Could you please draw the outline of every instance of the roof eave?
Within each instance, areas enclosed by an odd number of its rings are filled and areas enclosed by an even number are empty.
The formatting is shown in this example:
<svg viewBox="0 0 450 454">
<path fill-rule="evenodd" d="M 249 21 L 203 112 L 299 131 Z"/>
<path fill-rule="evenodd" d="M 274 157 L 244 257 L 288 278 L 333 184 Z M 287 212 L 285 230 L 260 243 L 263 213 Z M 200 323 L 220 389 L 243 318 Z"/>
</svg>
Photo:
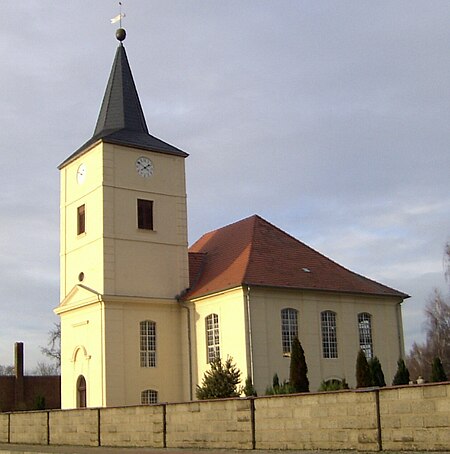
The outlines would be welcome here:
<svg viewBox="0 0 450 454">
<path fill-rule="evenodd" d="M 401 292 L 385 293 L 367 292 L 346 290 L 334 289 L 327 289 L 308 287 L 303 287 L 284 285 L 274 285 L 250 282 L 244 282 L 237 284 L 232 284 L 220 289 L 210 290 L 198 294 L 194 291 L 191 293 L 189 289 L 183 299 L 185 301 L 189 301 L 210 296 L 215 294 L 220 293 L 240 287 L 254 287 L 289 290 L 296 291 L 305 291 L 331 293 L 337 293 L 350 295 L 369 296 L 373 297 L 396 298 L 400 299 L 402 301 L 411 297 L 410 295 Z"/>
</svg>

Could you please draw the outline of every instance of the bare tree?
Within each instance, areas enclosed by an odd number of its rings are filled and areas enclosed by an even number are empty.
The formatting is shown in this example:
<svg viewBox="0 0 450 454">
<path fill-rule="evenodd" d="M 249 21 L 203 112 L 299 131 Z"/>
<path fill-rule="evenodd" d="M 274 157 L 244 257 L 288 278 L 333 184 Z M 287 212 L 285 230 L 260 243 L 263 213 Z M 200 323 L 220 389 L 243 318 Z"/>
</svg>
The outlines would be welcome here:
<svg viewBox="0 0 450 454">
<path fill-rule="evenodd" d="M 37 365 L 36 369 L 33 371 L 32 375 L 39 376 L 52 376 L 59 375 L 59 367 L 55 364 L 50 364 L 43 362 L 38 362 Z"/>
<path fill-rule="evenodd" d="M 427 330 L 426 335 L 426 341 L 422 344 L 414 343 L 411 349 L 407 359 L 409 369 L 413 378 L 417 378 L 419 375 L 430 381 L 432 364 L 435 358 L 440 358 L 447 376 L 450 372 L 450 304 L 446 302 L 442 294 L 437 290 L 435 290 L 424 311 L 426 319 L 425 325 Z"/>
<path fill-rule="evenodd" d="M 56 369 L 59 370 L 61 363 L 61 323 L 54 323 L 54 327 L 48 332 L 49 338 L 47 343 L 47 347 L 40 347 L 42 353 L 56 363 Z M 39 368 L 39 362 L 38 365 Z"/>
<path fill-rule="evenodd" d="M 445 276 L 448 282 L 450 282 L 450 242 L 447 242 L 444 253 L 444 270 Z"/>
<path fill-rule="evenodd" d="M 0 365 L 0 376 L 4 376 L 6 375 L 8 376 L 13 375 L 15 374 L 15 370 L 14 366 L 10 365 L 6 366 L 4 365 Z"/>
</svg>

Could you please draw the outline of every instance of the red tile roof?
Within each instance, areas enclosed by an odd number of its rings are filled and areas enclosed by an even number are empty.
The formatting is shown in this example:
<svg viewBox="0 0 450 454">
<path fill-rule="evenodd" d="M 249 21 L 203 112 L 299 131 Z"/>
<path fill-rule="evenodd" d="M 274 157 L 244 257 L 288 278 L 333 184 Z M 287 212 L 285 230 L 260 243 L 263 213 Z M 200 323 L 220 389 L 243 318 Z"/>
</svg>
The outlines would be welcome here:
<svg viewBox="0 0 450 454">
<path fill-rule="evenodd" d="M 189 250 L 190 288 L 185 298 L 189 299 L 242 285 L 253 285 L 285 288 L 330 291 L 363 294 L 394 296 L 407 299 L 407 295 L 350 271 L 334 262 L 260 217 L 255 215 L 203 235 Z"/>
</svg>

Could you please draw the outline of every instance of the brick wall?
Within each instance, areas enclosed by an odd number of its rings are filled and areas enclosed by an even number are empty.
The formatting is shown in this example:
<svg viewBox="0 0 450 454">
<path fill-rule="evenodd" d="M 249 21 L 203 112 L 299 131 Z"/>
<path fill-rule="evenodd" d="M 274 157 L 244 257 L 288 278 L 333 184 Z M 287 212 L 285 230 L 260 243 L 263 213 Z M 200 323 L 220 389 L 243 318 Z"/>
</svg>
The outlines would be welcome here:
<svg viewBox="0 0 450 454">
<path fill-rule="evenodd" d="M 10 411 L 33 410 L 37 408 L 37 403 L 38 399 L 45 398 L 45 409 L 54 409 L 61 408 L 61 380 L 60 376 L 24 376 L 24 346 L 22 342 L 16 342 L 14 348 L 15 375 L 9 376 L 0 376 L 0 412 Z"/>
<path fill-rule="evenodd" d="M 45 401 L 45 409 L 57 409 L 61 408 L 61 380 L 60 376 L 24 376 L 24 403 L 26 409 L 35 409 L 36 401 L 39 396 L 44 397 Z"/>
<path fill-rule="evenodd" d="M 208 401 L 133 407 L 12 413 L 0 415 L 0 441 L 15 443 L 121 446 L 125 447 L 138 446 L 177 448 L 278 449 L 312 450 L 316 449 L 339 450 L 355 449 L 363 451 L 450 450 L 450 387 L 450 383 L 386 388 L 377 390 L 349 391 Z"/>
<path fill-rule="evenodd" d="M 10 411 L 15 409 L 15 376 L 0 376 L 0 411 Z"/>
</svg>

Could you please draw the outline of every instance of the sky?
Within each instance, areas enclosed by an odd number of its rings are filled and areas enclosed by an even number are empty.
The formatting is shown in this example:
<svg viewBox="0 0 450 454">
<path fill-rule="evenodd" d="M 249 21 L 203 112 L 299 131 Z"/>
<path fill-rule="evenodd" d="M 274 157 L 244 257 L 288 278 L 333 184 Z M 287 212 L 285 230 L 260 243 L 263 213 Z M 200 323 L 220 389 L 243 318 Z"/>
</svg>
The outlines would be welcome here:
<svg viewBox="0 0 450 454">
<path fill-rule="evenodd" d="M 151 134 L 191 154 L 187 160 L 188 225 L 190 245 L 205 232 L 257 214 L 345 267 L 411 295 L 402 306 L 406 349 L 424 339 L 424 307 L 435 287 L 448 294 L 449 284 L 444 281 L 443 251 L 450 234 L 450 1 L 288 0 L 123 0 L 125 46 Z M 53 312 L 59 301 L 59 164 L 92 136 L 116 48 L 115 28 L 109 20 L 119 13 L 117 1 L 0 0 L 2 23 L 0 88 L 0 164 L 2 171 L 0 242 L 0 365 L 13 363 L 13 343 L 24 341 L 27 372 L 44 359 L 40 352 L 57 317 Z"/>
</svg>

